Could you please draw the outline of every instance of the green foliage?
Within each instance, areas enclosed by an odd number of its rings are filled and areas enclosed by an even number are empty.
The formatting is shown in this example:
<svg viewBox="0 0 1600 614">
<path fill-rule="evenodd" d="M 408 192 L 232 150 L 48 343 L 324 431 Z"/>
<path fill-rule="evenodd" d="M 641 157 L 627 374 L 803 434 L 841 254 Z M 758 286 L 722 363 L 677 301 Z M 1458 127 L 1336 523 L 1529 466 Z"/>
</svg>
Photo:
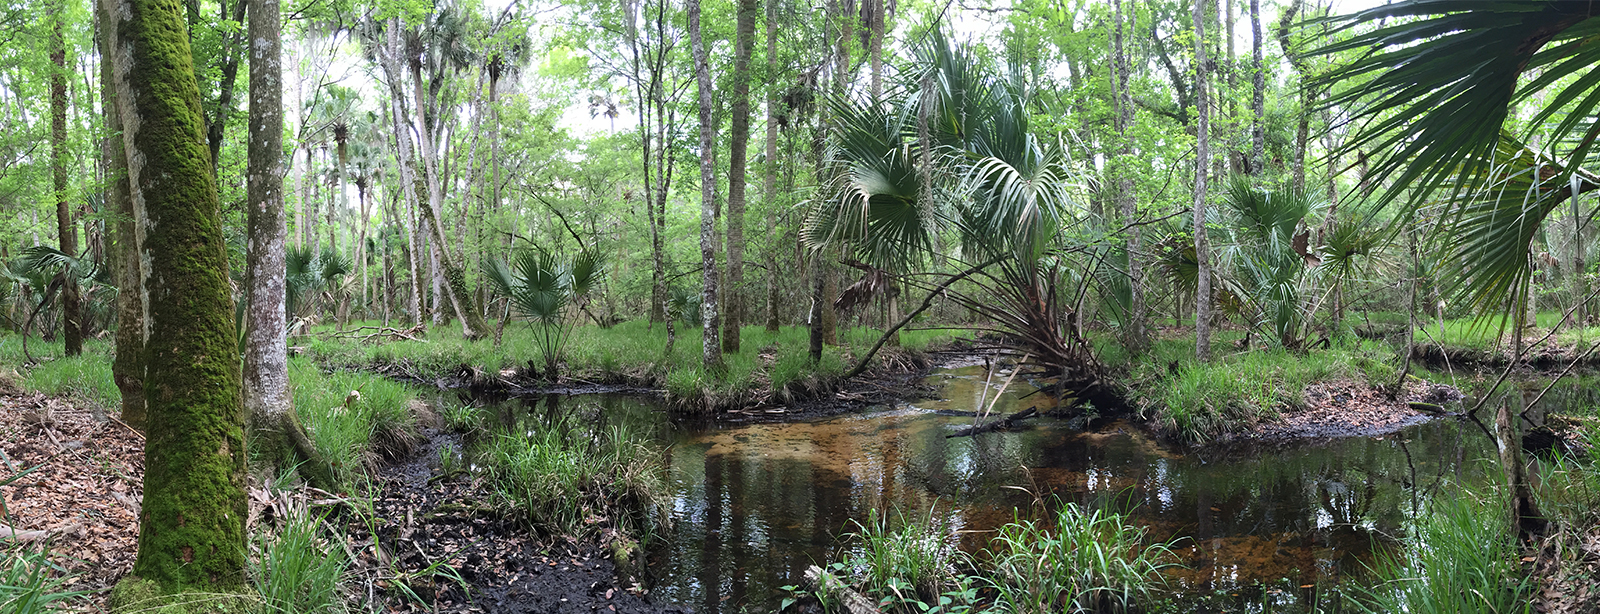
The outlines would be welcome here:
<svg viewBox="0 0 1600 614">
<path fill-rule="evenodd" d="M 1533 582 L 1524 577 L 1517 561 L 1518 551 L 1514 528 L 1510 526 L 1509 502 L 1497 493 L 1481 493 L 1462 488 L 1449 489 L 1430 499 L 1427 511 L 1417 518 L 1401 552 L 1381 554 L 1375 568 L 1380 581 L 1368 594 L 1370 612 L 1408 612 L 1416 614 L 1507 614 L 1532 611 Z"/>
<path fill-rule="evenodd" d="M 647 534 L 653 529 L 654 516 L 664 491 L 657 450 L 651 449 L 619 425 L 597 433 L 585 429 L 571 411 L 524 432 L 498 432 L 478 454 L 478 462 L 483 466 L 494 489 L 493 504 L 513 511 L 529 525 L 561 535 L 582 536 L 591 534 L 603 526 L 613 526 L 625 531 Z"/>
<path fill-rule="evenodd" d="M 50 561 L 48 552 L 44 550 L 34 550 L 26 546 L 14 546 L 0 554 L 0 612 L 11 614 L 41 614 L 66 611 L 66 601 L 83 593 L 80 591 L 69 591 L 65 588 L 70 579 L 61 568 Z"/>
<path fill-rule="evenodd" d="M 844 562 L 864 594 L 878 596 L 889 611 L 924 612 L 932 605 L 941 603 L 940 599 L 949 589 L 964 588 L 969 582 L 958 574 L 958 568 L 970 567 L 969 558 L 956 547 L 953 531 L 947 520 L 936 518 L 935 508 L 930 508 L 925 519 L 898 513 L 892 526 L 887 515 L 880 517 L 876 510 L 871 510 L 866 523 L 856 522 L 856 530 L 844 537 L 856 544 Z"/>
<path fill-rule="evenodd" d="M 512 265 L 495 259 L 486 260 L 483 271 L 497 294 L 509 298 L 517 313 L 534 324 L 538 348 L 546 367 L 545 377 L 553 381 L 558 377 L 558 364 L 574 324 L 575 315 L 568 313 L 570 307 L 582 308 L 582 303 L 604 278 L 604 257 L 597 251 L 584 251 L 565 261 L 560 261 L 553 253 L 524 249 L 514 253 Z"/>
<path fill-rule="evenodd" d="M 994 570 L 991 584 L 1010 613 L 1047 614 L 1057 612 L 1135 612 L 1141 604 L 1152 602 L 1164 582 L 1159 570 L 1169 565 L 1172 543 L 1149 543 L 1146 529 L 1127 524 L 1125 516 L 1100 509 L 1088 511 L 1070 502 L 1057 511 L 1053 531 L 1037 521 L 1017 521 L 1001 527 L 986 553 Z"/>
<path fill-rule="evenodd" d="M 262 599 L 262 614 L 335 614 L 346 611 L 341 582 L 349 564 L 343 547 L 332 541 L 343 537 L 337 535 L 330 537 L 322 519 L 301 511 L 291 514 L 286 525 L 275 535 L 261 534 L 253 541 L 255 556 L 252 560 L 251 571 L 252 586 Z"/>
</svg>

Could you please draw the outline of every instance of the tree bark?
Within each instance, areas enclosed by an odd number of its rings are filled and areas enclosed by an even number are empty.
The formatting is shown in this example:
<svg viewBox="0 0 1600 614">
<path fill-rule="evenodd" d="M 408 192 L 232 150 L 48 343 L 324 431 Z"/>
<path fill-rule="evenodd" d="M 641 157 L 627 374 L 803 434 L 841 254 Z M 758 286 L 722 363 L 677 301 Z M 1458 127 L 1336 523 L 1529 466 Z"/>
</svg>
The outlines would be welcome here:
<svg viewBox="0 0 1600 614">
<path fill-rule="evenodd" d="M 411 68 L 417 107 L 417 129 L 419 137 L 419 156 L 422 160 L 427 196 L 426 202 L 421 208 L 423 224 L 433 242 L 442 277 L 442 287 L 457 317 L 461 319 L 463 337 L 473 341 L 483 338 L 489 331 L 480 311 L 474 305 L 472 296 L 467 290 L 464 272 L 457 264 L 447 249 L 444 232 L 438 220 L 443 198 L 443 193 L 433 149 L 432 138 L 426 122 L 424 91 L 420 61 L 412 60 Z"/>
<path fill-rule="evenodd" d="M 239 64 L 241 49 L 245 44 L 241 31 L 227 35 L 222 52 L 220 79 L 218 85 L 218 98 L 215 115 L 206 121 L 208 149 L 215 177 L 221 164 L 220 155 L 225 139 L 227 118 L 233 111 L 233 97 Z M 231 12 L 231 20 L 243 26 L 245 15 L 247 0 L 235 0 Z M 218 3 L 219 15 L 220 20 L 230 20 L 230 8 L 225 0 Z"/>
<path fill-rule="evenodd" d="M 1116 175 L 1119 210 L 1125 224 L 1129 224 L 1126 246 L 1130 288 L 1130 304 L 1125 341 L 1130 351 L 1136 355 L 1145 351 L 1149 342 L 1146 330 L 1146 316 L 1147 308 L 1144 293 L 1144 273 L 1141 258 L 1141 227 L 1133 224 L 1137 217 L 1135 186 L 1131 165 L 1134 154 L 1129 133 L 1133 120 L 1133 111 L 1131 93 L 1131 71 L 1124 40 L 1124 17 L 1122 0 L 1114 0 L 1116 24 L 1113 39 L 1113 72 L 1115 85 L 1115 126 L 1118 142 L 1116 162 L 1112 167 Z M 1131 26 L 1127 30 L 1137 30 Z"/>
<path fill-rule="evenodd" d="M 58 233 L 58 248 L 70 257 L 78 257 L 77 231 L 68 193 L 68 162 L 66 118 L 68 99 L 67 86 L 66 43 L 62 32 L 65 15 L 65 5 L 58 5 L 54 13 L 50 43 L 51 69 L 49 78 L 51 123 L 51 158 L 53 194 L 56 205 Z M 76 271 L 62 271 L 62 320 L 65 355 L 76 356 L 82 354 L 82 308 Z"/>
<path fill-rule="evenodd" d="M 778 104 L 777 70 L 777 0 L 768 0 L 766 8 L 766 34 L 767 72 L 765 81 L 767 86 L 766 111 L 765 154 L 763 196 L 767 202 L 767 230 L 769 237 L 766 262 L 767 284 L 767 304 L 766 331 L 778 332 L 780 324 L 778 303 L 780 281 L 777 269 L 776 250 L 770 235 L 777 233 L 777 169 L 778 161 L 776 108 Z"/>
<path fill-rule="evenodd" d="M 100 24 L 102 101 L 107 131 L 102 151 L 106 166 L 105 211 L 117 211 L 114 246 L 116 283 L 119 290 L 116 300 L 117 316 L 116 351 L 112 367 L 114 380 L 121 394 L 121 419 L 133 428 L 142 430 L 145 425 L 144 383 L 145 375 L 142 359 L 146 337 L 142 294 L 138 289 L 143 276 L 134 222 L 134 213 L 127 173 L 127 159 L 123 143 L 122 125 L 117 96 L 112 58 L 114 21 L 105 4 L 97 2 L 95 7 Z"/>
<path fill-rule="evenodd" d="M 1195 30 L 1197 131 L 1197 150 L 1192 210 L 1194 238 L 1198 263 L 1198 272 L 1196 306 L 1196 355 L 1199 360 L 1209 361 L 1211 356 L 1210 323 L 1212 306 L 1209 252 L 1205 223 L 1207 200 L 1207 174 L 1210 158 L 1208 137 L 1210 118 L 1209 73 L 1205 47 L 1204 23 L 1206 14 L 1206 0 L 1200 0 L 1194 5 L 1193 16 Z"/>
<path fill-rule="evenodd" d="M 697 82 L 700 131 L 701 209 L 700 235 L 702 270 L 701 320 L 704 333 L 703 346 L 703 367 L 708 370 L 719 370 L 723 369 L 722 350 L 719 335 L 717 247 L 715 227 L 716 207 L 715 165 L 713 157 L 715 124 L 712 115 L 712 84 L 701 30 L 701 9 L 699 0 L 688 0 L 687 9 L 693 57 Z"/>
<path fill-rule="evenodd" d="M 1252 36 L 1252 118 L 1251 135 L 1252 147 L 1250 165 L 1250 174 L 1258 176 L 1262 174 L 1265 168 L 1264 133 L 1264 105 L 1265 85 L 1260 12 L 1259 8 L 1260 0 L 1250 0 L 1249 5 Z"/>
<path fill-rule="evenodd" d="M 732 96 L 729 168 L 728 172 L 727 267 L 724 294 L 725 299 L 724 312 L 723 352 L 735 353 L 740 352 L 741 328 L 744 318 L 743 271 L 745 244 L 744 230 L 747 178 L 746 165 L 749 136 L 750 96 L 750 58 L 752 54 L 755 22 L 759 9 L 758 0 L 738 0 L 734 55 L 734 88 Z"/>
<path fill-rule="evenodd" d="M 162 341 L 147 347 L 145 471 L 137 558 L 130 578 L 154 583 L 163 594 L 183 591 L 226 592 L 243 588 L 246 558 L 245 446 L 237 340 L 217 191 L 214 183 L 182 7 L 176 0 L 104 0 L 112 16 L 116 96 L 124 130 L 125 148 L 137 232 L 142 236 L 140 258 L 149 263 L 141 288 L 150 338 Z"/>
</svg>

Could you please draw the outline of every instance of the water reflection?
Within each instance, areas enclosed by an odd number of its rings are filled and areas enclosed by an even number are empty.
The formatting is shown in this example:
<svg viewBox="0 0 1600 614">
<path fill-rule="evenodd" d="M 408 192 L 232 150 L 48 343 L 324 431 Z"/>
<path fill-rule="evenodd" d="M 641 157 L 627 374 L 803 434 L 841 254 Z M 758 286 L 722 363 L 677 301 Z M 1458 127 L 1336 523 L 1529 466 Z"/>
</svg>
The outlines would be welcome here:
<svg viewBox="0 0 1600 614">
<path fill-rule="evenodd" d="M 1054 420 L 1033 419 L 1026 430 L 952 439 L 945 435 L 974 421 L 949 411 L 970 410 L 999 386 L 998 376 L 985 393 L 982 368 L 941 371 L 946 399 L 811 422 L 674 430 L 647 401 L 624 397 L 591 397 L 584 400 L 599 419 L 626 422 L 666 444 L 673 530 L 653 544 L 649 559 L 657 598 L 708 612 L 766 612 L 774 609 L 783 585 L 800 584 L 804 568 L 835 558 L 840 535 L 874 510 L 922 513 L 935 506 L 969 550 L 983 546 L 991 529 L 1033 511 L 1036 500 L 1062 500 L 1126 510 L 1156 538 L 1183 538 L 1177 549 L 1185 566 L 1170 571 L 1175 584 L 1196 597 L 1288 579 L 1294 586 L 1340 582 L 1360 573 L 1373 551 L 1398 534 L 1428 493 L 1450 478 L 1474 481 L 1493 450 L 1476 426 L 1446 418 L 1386 438 L 1334 440 L 1280 450 L 1178 455 L 1152 442 L 1136 425 L 1115 423 L 1091 432 L 1077 432 Z M 993 408 L 998 414 L 1050 401 L 1009 391 Z M 1286 597 L 1255 591 L 1256 601 Z"/>
</svg>

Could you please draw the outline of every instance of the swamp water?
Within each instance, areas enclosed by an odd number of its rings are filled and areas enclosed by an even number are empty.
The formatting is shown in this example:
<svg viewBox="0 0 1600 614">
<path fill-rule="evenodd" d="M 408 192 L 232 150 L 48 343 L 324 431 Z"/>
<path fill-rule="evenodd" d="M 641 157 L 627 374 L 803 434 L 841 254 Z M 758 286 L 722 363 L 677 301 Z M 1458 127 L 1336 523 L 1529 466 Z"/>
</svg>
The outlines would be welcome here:
<svg viewBox="0 0 1600 614">
<path fill-rule="evenodd" d="M 993 395 L 1002 378 L 986 383 L 982 366 L 937 370 L 929 378 L 942 397 L 813 421 L 697 427 L 673 426 L 651 398 L 600 394 L 559 397 L 559 411 L 580 411 L 598 425 L 620 424 L 665 446 L 671 526 L 649 546 L 647 581 L 657 601 L 691 607 L 702 613 L 771 612 L 786 593 L 778 587 L 800 584 L 804 568 L 840 559 L 843 536 L 875 512 L 893 517 L 897 512 L 949 522 L 952 538 L 970 553 L 983 547 L 997 526 L 1067 501 L 1123 511 L 1153 539 L 1175 539 L 1181 565 L 1167 569 L 1176 611 L 1297 611 L 1327 589 L 1361 581 L 1375 551 L 1392 547 L 1429 496 L 1449 482 L 1479 483 L 1491 475 L 1494 449 L 1476 424 L 1447 416 L 1384 437 L 1331 439 L 1187 454 L 1157 444 L 1136 425 L 1116 421 L 1084 432 L 1046 417 L 1024 421 L 1017 430 L 950 439 L 945 436 L 974 422 L 968 412 Z M 1022 397 L 1016 385 L 993 406 L 994 415 L 1009 414 L 1049 400 Z M 1593 402 L 1593 386 L 1561 387 L 1540 405 Z M 516 400 L 531 421 L 555 409 L 555 398 Z"/>
</svg>

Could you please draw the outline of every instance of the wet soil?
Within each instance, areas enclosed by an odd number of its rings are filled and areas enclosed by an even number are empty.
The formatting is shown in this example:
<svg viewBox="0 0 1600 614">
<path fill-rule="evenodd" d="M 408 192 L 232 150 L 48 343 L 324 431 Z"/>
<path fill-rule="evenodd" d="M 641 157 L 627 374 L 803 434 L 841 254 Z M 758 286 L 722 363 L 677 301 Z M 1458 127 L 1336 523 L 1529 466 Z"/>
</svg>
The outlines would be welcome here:
<svg viewBox="0 0 1600 614">
<path fill-rule="evenodd" d="M 477 612 L 546 614 L 601 612 L 668 614 L 687 611 L 655 604 L 644 587 L 625 578 L 612 558 L 609 541 L 621 538 L 612 530 L 602 529 L 598 538 L 577 539 L 536 534 L 481 504 L 488 498 L 484 485 L 467 474 L 441 479 L 433 465 L 441 447 L 462 445 L 458 436 L 425 428 L 426 444 L 412 458 L 382 470 L 379 493 L 373 501 L 378 542 L 402 573 L 395 577 L 422 600 L 397 599 L 387 612 L 424 612 L 457 613 Z M 352 537 L 372 542 L 367 520 L 350 515 L 343 526 Z M 461 580 L 438 572 L 440 564 L 448 565 Z M 390 593 L 405 594 L 399 586 L 390 586 Z M 370 549 L 361 555 L 372 565 Z"/>
</svg>

